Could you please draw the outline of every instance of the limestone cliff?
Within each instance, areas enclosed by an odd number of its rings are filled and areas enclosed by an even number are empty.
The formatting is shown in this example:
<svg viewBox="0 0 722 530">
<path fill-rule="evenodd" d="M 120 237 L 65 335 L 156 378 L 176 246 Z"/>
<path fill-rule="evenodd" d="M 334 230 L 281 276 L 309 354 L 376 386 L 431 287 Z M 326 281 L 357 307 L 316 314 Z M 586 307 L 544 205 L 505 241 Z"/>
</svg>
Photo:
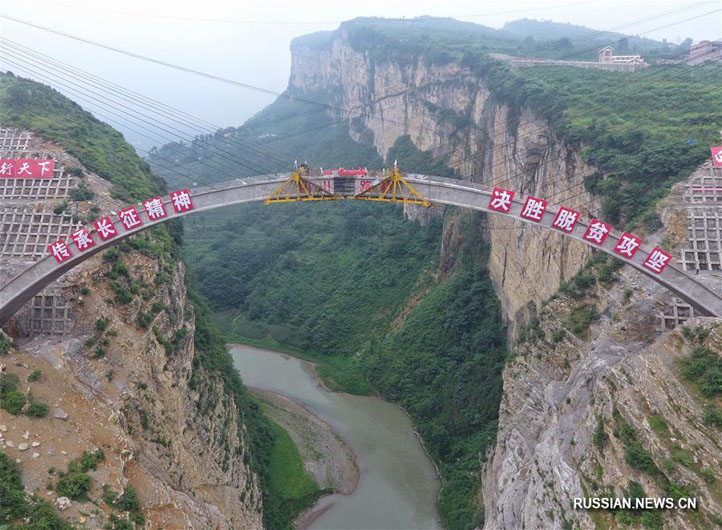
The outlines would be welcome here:
<svg viewBox="0 0 722 530">
<path fill-rule="evenodd" d="M 702 510 L 644 514 L 643 524 L 692 528 L 720 521 L 720 497 L 715 483 L 722 455 L 717 432 L 701 422 L 704 405 L 695 389 L 681 380 L 676 360 L 689 354 L 691 339 L 678 331 L 657 338 L 657 315 L 664 311 L 671 297 L 649 279 L 626 269 L 616 274 L 613 261 L 591 261 L 590 249 L 558 235 L 491 215 L 486 227 L 491 250 L 488 266 L 509 325 L 514 350 L 504 372 L 504 395 L 501 406 L 497 444 L 484 467 L 483 498 L 486 528 L 605 528 L 639 521 L 640 514 L 571 510 L 572 497 L 610 495 L 625 496 L 640 486 L 648 496 L 678 495 L 681 491 L 701 498 Z M 352 137 L 373 142 L 383 157 L 406 134 L 417 148 L 445 161 L 462 177 L 549 199 L 550 206 L 562 204 L 582 211 L 588 219 L 600 206 L 583 186 L 584 177 L 595 170 L 584 163 L 578 151 L 558 139 L 547 124 L 528 109 L 512 109 L 498 101 L 483 78 L 459 62 L 448 61 L 438 64 L 421 54 L 406 54 L 393 49 L 382 55 L 360 45 L 347 24 L 337 31 L 316 40 L 300 39 L 294 43 L 290 91 L 327 94 L 332 100 L 331 114 L 347 119 Z M 453 269 L 460 238 L 453 214 L 446 216 L 440 276 Z M 663 211 L 668 243 L 676 244 L 686 236 L 685 214 L 669 208 Z M 639 454 L 649 455 L 645 466 L 638 463 Z M 710 349 L 717 352 L 715 329 Z M 558 289 L 574 278 L 562 295 Z M 657 243 L 663 233 L 649 237 Z"/>
<path fill-rule="evenodd" d="M 521 193 L 550 198 L 550 203 L 561 203 L 587 212 L 596 208 L 595 200 L 583 189 L 583 177 L 593 171 L 583 163 L 578 154 L 556 138 L 548 125 L 531 112 L 513 113 L 493 96 L 483 80 L 457 61 L 439 65 L 431 64 L 423 55 L 379 58 L 374 54 L 355 47 L 348 28 L 343 25 L 324 46 L 305 46 L 303 38 L 294 43 L 289 90 L 304 93 L 327 92 L 334 110 L 330 111 L 349 121 L 349 133 L 357 140 L 370 139 L 384 158 L 400 137 L 407 135 L 419 150 L 431 152 L 434 159 L 442 159 L 462 177 L 491 186 L 498 185 Z M 589 258 L 589 252 L 585 246 L 549 232 L 527 227 L 519 230 L 513 221 L 491 217 L 489 221 L 489 238 L 491 242 L 490 270 L 513 332 Z M 402 170 L 405 160 L 398 160 Z M 545 281 L 537 281 L 543 274 Z"/>
<path fill-rule="evenodd" d="M 17 342 L 8 357 L 0 357 L 3 369 L 23 381 L 22 391 L 50 405 L 48 418 L 34 419 L 0 410 L 0 423 L 7 427 L 0 441 L 0 448 L 20 462 L 27 489 L 52 502 L 60 495 L 51 489 L 56 480 L 47 470 L 63 471 L 86 451 L 104 450 L 105 458 L 91 475 L 93 484 L 87 500 L 75 501 L 61 513 L 70 520 L 84 522 L 88 528 L 103 528 L 114 509 L 108 504 L 106 492 L 118 494 L 130 485 L 137 491 L 143 513 L 153 528 L 261 528 L 262 502 L 257 474 L 252 469 L 243 406 L 217 373 L 207 369 L 195 344 L 197 316 L 186 291 L 185 269 L 166 230 L 152 230 L 88 260 L 55 283 L 24 308 L 6 328 Z M 9 135 L 30 137 L 30 148 L 22 153 L 52 157 L 65 174 L 73 174 L 61 196 L 50 197 L 40 189 L 2 204 L 2 212 L 29 212 L 19 223 L 6 225 L 0 267 L 7 274 L 34 261 L 46 249 L 19 245 L 25 232 L 52 238 L 59 225 L 64 237 L 75 226 L 122 205 L 110 197 L 108 183 L 91 172 L 61 147 L 27 132 L 10 129 Z M 35 454 L 18 450 L 24 434 L 39 444 Z M 43 372 L 40 381 L 24 383 L 36 368 Z M 49 218 L 43 230 L 42 216 Z"/>
</svg>

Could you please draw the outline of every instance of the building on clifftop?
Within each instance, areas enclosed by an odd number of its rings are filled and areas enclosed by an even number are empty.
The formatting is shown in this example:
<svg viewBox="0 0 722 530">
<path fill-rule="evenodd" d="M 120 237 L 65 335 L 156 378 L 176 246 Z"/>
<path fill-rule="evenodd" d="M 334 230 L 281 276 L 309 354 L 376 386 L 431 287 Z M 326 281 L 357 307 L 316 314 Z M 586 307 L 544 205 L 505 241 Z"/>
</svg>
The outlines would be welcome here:
<svg viewBox="0 0 722 530">
<path fill-rule="evenodd" d="M 685 63 L 692 65 L 700 64 L 710 62 L 722 62 L 722 39 L 711 41 L 704 40 L 690 47 L 689 56 Z"/>
<path fill-rule="evenodd" d="M 601 63 L 626 64 L 636 64 L 645 66 L 649 66 L 640 55 L 631 55 L 617 56 L 613 55 L 614 49 L 608 45 L 598 51 L 598 62 Z"/>
</svg>

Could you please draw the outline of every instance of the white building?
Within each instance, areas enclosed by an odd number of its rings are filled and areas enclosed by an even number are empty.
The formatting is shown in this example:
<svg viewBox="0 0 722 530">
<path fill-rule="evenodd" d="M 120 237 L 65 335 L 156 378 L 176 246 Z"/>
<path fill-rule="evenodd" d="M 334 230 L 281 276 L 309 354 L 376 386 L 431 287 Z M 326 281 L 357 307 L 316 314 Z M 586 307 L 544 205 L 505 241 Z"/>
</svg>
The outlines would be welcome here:
<svg viewBox="0 0 722 530">
<path fill-rule="evenodd" d="M 603 63 L 632 64 L 647 65 L 640 55 L 632 55 L 616 56 L 613 54 L 614 50 L 611 46 L 606 46 L 598 51 L 598 62 Z"/>
</svg>

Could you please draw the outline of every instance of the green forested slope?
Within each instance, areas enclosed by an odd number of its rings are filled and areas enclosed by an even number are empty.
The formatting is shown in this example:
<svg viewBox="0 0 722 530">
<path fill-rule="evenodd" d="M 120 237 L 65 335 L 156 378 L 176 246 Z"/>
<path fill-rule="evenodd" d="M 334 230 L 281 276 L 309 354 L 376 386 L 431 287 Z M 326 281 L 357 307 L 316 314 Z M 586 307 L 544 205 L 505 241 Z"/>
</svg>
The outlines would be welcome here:
<svg viewBox="0 0 722 530">
<path fill-rule="evenodd" d="M 367 143 L 359 143 L 352 140 L 348 134 L 348 120 L 335 121 L 328 116 L 323 106 L 282 98 L 260 112 L 241 127 L 221 129 L 214 134 L 198 137 L 188 144 L 167 144 L 160 149 L 152 148 L 149 160 L 155 172 L 170 183 L 188 183 L 190 179 L 203 183 L 221 182 L 244 176 L 290 171 L 293 167 L 294 160 L 302 161 L 307 160 L 315 167 L 332 165 L 380 167 L 383 162 L 375 149 Z M 326 93 L 306 95 L 310 101 L 327 101 L 330 95 Z"/>
<path fill-rule="evenodd" d="M 605 217 L 616 224 L 634 224 L 643 221 L 652 229 L 659 227 L 655 209 L 656 202 L 668 193 L 672 185 L 690 175 L 709 155 L 709 146 L 719 144 L 722 125 L 722 66 L 668 66 L 653 67 L 633 74 L 577 69 L 566 67 L 540 67 L 520 70 L 519 75 L 525 85 L 523 99 L 536 109 L 544 110 L 554 107 L 558 110 L 550 116 L 558 134 L 572 145 L 579 146 L 584 159 L 599 170 L 584 182 L 588 190 L 603 197 Z M 533 95 L 543 91 L 545 96 L 538 98 Z"/>
<path fill-rule="evenodd" d="M 156 194 L 164 188 L 164 182 L 151 173 L 148 163 L 141 159 L 120 133 L 82 109 L 79 105 L 48 86 L 9 74 L 0 73 L 0 123 L 30 129 L 46 138 L 61 144 L 66 151 L 80 160 L 87 168 L 113 183 L 112 194 L 121 200 L 138 200 Z"/>
<path fill-rule="evenodd" d="M 161 192 L 165 189 L 165 182 L 151 173 L 148 163 L 142 160 L 117 131 L 95 118 L 76 104 L 48 86 L 8 74 L 0 74 L 0 123 L 7 126 L 28 128 L 47 139 L 56 142 L 79 159 L 82 164 L 113 183 L 112 192 L 116 197 L 135 202 Z M 194 375 L 196 371 L 222 381 L 227 394 L 234 399 L 239 411 L 239 429 L 246 431 L 238 437 L 249 441 L 252 457 L 251 466 L 259 475 L 264 496 L 264 520 L 270 528 L 282 528 L 288 516 L 285 512 L 284 499 L 269 493 L 268 484 L 269 461 L 275 438 L 272 428 L 261 413 L 258 404 L 247 393 L 211 317 L 211 313 L 201 295 L 196 291 L 191 276 L 187 282 L 188 294 L 195 310 L 195 344 L 197 356 L 193 363 Z M 29 503 L 11 488 L 1 500 L 12 498 L 14 504 L 5 513 L 0 507 L 0 518 L 13 522 L 29 516 L 31 522 L 26 528 L 66 528 L 61 519 L 54 517 L 50 506 L 33 500 Z M 147 233 L 156 257 L 161 262 L 175 263 L 182 258 L 183 251 L 179 245 L 181 226 L 173 222 L 157 227 Z M 0 476 L 4 472 L 15 481 L 18 471 L 12 466 L 3 472 L 4 455 L 0 452 Z M 129 251 L 134 245 L 133 239 L 124 248 Z M 5 494 L 0 487 L 0 496 Z"/>
</svg>

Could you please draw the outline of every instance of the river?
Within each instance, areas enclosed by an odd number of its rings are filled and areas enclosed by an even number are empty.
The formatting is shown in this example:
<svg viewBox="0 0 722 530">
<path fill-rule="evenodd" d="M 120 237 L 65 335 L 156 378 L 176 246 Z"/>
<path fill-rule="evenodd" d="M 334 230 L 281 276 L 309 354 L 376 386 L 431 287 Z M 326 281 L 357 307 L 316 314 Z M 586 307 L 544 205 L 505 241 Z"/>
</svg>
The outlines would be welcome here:
<svg viewBox="0 0 722 530">
<path fill-rule="evenodd" d="M 233 344 L 230 351 L 246 385 L 278 392 L 299 402 L 332 426 L 352 447 L 359 459 L 360 479 L 356 490 L 350 495 L 331 495 L 320 500 L 316 506 L 317 510 L 331 505 L 310 527 L 316 529 L 440 529 L 435 503 L 440 484 L 435 477 L 435 470 L 414 432 L 412 423 L 398 406 L 375 397 L 329 392 L 319 385 L 307 363 L 286 355 Z"/>
</svg>

